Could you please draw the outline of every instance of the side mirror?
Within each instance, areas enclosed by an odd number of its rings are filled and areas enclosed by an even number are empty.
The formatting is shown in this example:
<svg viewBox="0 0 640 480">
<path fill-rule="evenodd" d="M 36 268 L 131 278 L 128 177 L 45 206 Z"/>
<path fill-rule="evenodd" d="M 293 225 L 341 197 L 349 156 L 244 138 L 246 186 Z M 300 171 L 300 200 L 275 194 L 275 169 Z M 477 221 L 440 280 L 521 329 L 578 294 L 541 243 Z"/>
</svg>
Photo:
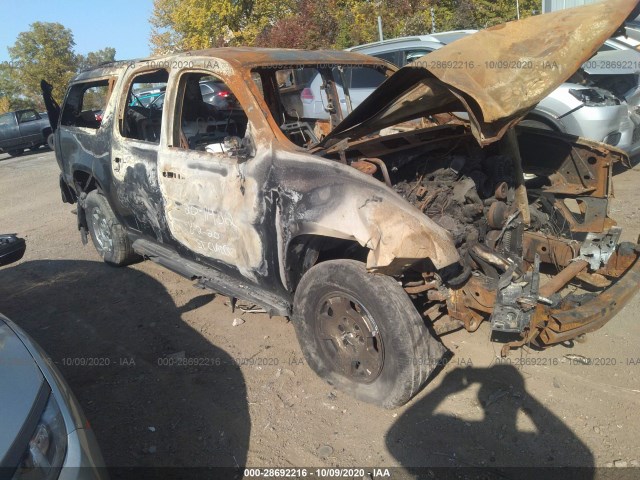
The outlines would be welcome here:
<svg viewBox="0 0 640 480">
<path fill-rule="evenodd" d="M 26 244 L 24 239 L 18 237 L 14 234 L 2 234 L 0 237 L 0 266 L 4 266 L 16 262 L 22 258 L 26 249 Z"/>
<path fill-rule="evenodd" d="M 229 136 L 224 138 L 224 150 L 231 156 L 236 157 L 240 160 L 247 160 L 252 154 L 251 141 L 247 138 L 241 139 L 240 137 L 234 136 Z"/>
</svg>

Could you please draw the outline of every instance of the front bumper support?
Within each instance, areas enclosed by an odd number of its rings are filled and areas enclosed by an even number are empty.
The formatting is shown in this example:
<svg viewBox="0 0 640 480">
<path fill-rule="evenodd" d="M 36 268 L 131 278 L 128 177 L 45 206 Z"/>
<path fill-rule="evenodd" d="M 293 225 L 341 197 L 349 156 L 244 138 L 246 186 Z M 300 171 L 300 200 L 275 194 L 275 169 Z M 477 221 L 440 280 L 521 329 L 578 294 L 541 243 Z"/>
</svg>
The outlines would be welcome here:
<svg viewBox="0 0 640 480">
<path fill-rule="evenodd" d="M 626 255 L 634 256 L 629 266 L 616 282 L 597 296 L 580 306 L 567 310 L 555 310 L 546 308 L 543 315 L 548 318 L 546 326 L 540 334 L 539 339 L 543 344 L 548 345 L 563 342 L 600 328 L 618 313 L 633 297 L 638 291 L 640 284 L 640 263 L 639 259 L 640 245 L 622 244 L 619 248 L 619 255 L 623 249 Z"/>
</svg>

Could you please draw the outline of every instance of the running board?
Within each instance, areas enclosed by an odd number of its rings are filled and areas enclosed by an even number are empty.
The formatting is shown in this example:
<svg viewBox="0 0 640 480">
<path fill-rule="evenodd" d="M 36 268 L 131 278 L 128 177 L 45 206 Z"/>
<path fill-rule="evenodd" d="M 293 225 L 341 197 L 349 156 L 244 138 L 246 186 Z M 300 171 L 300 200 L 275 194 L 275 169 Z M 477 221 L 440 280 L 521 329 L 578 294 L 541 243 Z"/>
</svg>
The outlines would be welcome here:
<svg viewBox="0 0 640 480">
<path fill-rule="evenodd" d="M 269 315 L 290 316 L 290 304 L 273 294 L 257 286 L 244 283 L 228 275 L 190 260 L 185 259 L 171 249 L 144 239 L 136 239 L 132 245 L 135 252 L 163 266 L 176 273 L 192 280 L 197 280 L 202 286 L 229 297 L 235 297 L 252 302 L 264 308 Z"/>
</svg>

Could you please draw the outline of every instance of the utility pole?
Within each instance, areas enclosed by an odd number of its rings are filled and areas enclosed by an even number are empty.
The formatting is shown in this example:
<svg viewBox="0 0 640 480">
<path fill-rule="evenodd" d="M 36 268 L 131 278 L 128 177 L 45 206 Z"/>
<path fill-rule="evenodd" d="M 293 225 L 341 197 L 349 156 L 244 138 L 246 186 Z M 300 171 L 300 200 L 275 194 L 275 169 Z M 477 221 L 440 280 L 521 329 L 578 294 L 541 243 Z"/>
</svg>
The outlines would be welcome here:
<svg viewBox="0 0 640 480">
<path fill-rule="evenodd" d="M 520 0 L 516 0 L 517 19 L 520 20 L 519 2 L 519 1 Z"/>
<path fill-rule="evenodd" d="M 381 16 L 378 16 L 378 25 L 379 41 L 381 42 L 384 40 L 382 26 L 382 20 Z"/>
<path fill-rule="evenodd" d="M 430 8 L 431 20 L 431 32 L 432 34 L 436 32 L 435 19 L 435 12 L 433 7 Z"/>
</svg>

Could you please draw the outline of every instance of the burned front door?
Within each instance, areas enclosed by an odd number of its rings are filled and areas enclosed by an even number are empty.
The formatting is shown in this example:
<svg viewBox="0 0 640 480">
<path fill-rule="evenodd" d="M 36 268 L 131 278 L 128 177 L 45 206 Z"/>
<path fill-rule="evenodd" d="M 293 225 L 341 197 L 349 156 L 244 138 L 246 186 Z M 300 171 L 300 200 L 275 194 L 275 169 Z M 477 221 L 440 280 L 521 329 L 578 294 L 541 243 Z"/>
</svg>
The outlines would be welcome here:
<svg viewBox="0 0 640 480">
<path fill-rule="evenodd" d="M 163 197 L 168 228 L 174 239 L 200 260 L 258 283 L 269 274 L 264 252 L 265 230 L 268 220 L 265 196 L 262 189 L 269 170 L 270 160 L 264 155 L 256 154 L 250 123 L 245 111 L 232 91 L 221 78 L 202 71 L 184 71 L 171 78 L 170 85 L 175 85 L 175 91 L 168 93 L 173 108 L 166 148 L 161 149 L 158 166 L 159 181 Z"/>
</svg>

